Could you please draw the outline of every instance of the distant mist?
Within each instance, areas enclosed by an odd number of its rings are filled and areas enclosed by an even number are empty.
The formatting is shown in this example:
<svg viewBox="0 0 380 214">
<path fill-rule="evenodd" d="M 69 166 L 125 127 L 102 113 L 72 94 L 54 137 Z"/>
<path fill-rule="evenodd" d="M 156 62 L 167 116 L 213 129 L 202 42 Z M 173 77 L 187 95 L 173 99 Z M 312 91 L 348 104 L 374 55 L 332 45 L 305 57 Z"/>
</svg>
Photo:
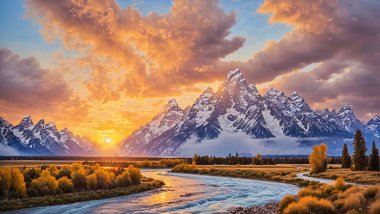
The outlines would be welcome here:
<svg viewBox="0 0 380 214">
<path fill-rule="evenodd" d="M 21 155 L 21 153 L 15 149 L 11 147 L 5 145 L 1 143 L 0 144 L 0 155 L 3 156 L 16 156 Z"/>
<path fill-rule="evenodd" d="M 185 142 L 178 150 L 179 155 L 184 156 L 191 156 L 195 154 L 204 155 L 226 156 L 230 153 L 234 154 L 237 152 L 240 154 L 250 154 L 255 155 L 260 152 L 263 155 L 306 155 L 310 154 L 313 145 L 321 141 L 321 139 L 313 138 L 306 140 L 311 142 L 305 144 L 305 138 L 283 137 L 264 139 L 255 139 L 250 137 L 243 133 L 237 133 L 221 133 L 217 139 L 205 140 L 201 142 L 197 142 L 195 138 L 192 138 Z"/>
<path fill-rule="evenodd" d="M 221 133 L 218 138 L 197 142 L 195 137 L 191 138 L 178 148 L 177 152 L 178 156 L 187 156 L 191 157 L 195 154 L 204 155 L 227 156 L 229 153 L 234 154 L 237 152 L 242 155 L 251 155 L 255 156 L 258 152 L 264 155 L 308 155 L 312 152 L 312 147 L 317 144 L 324 143 L 328 145 L 328 156 L 340 156 L 344 143 L 347 143 L 350 154 L 352 154 L 353 148 L 353 139 L 331 138 L 306 138 L 286 137 L 288 136 L 274 138 L 258 139 L 252 138 L 241 132 L 235 133 Z M 368 153 L 369 154 L 372 141 L 366 138 Z M 378 141 L 376 144 L 379 145 Z"/>
</svg>

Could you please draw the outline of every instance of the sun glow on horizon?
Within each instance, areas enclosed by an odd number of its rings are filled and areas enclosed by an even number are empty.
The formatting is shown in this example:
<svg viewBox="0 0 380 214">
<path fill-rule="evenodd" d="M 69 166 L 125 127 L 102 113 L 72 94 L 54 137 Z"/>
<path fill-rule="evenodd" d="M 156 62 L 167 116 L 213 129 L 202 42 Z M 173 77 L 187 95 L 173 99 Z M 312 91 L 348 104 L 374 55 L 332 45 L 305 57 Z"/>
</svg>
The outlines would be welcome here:
<svg viewBox="0 0 380 214">
<path fill-rule="evenodd" d="M 111 142 L 111 140 L 108 136 L 105 140 L 106 145 L 107 144 L 110 144 Z"/>
</svg>

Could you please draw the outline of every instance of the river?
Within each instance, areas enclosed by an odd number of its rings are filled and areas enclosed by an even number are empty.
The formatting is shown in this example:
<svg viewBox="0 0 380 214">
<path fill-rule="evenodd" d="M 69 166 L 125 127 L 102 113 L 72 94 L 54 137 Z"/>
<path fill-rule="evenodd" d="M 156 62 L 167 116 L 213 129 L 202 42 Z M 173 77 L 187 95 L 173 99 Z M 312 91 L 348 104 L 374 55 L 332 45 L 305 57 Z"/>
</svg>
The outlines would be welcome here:
<svg viewBox="0 0 380 214">
<path fill-rule="evenodd" d="M 69 214 L 86 213 L 223 213 L 234 207 L 246 207 L 264 204 L 273 201 L 279 201 L 285 194 L 296 194 L 299 188 L 293 185 L 281 183 L 224 177 L 175 173 L 168 173 L 167 170 L 144 170 L 143 173 L 145 177 L 150 177 L 164 181 L 167 184 L 162 188 L 152 191 L 125 196 L 105 199 L 88 201 L 62 205 L 24 209 L 7 213 L 30 213 L 41 214 L 50 213 L 61 214 L 65 213 Z"/>
</svg>

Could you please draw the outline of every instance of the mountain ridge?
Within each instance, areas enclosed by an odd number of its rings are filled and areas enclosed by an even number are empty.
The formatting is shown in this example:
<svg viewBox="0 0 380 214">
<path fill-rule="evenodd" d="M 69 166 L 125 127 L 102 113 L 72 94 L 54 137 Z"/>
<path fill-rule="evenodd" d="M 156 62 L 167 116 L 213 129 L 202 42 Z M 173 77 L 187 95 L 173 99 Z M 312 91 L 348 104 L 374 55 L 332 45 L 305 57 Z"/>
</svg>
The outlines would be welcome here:
<svg viewBox="0 0 380 214">
<path fill-rule="evenodd" d="M 191 138 L 195 138 L 197 142 L 216 138 L 222 133 L 229 132 L 233 133 L 240 132 L 254 138 L 270 139 L 275 137 L 284 136 L 304 138 L 321 137 L 352 138 L 357 128 L 362 129 L 363 133 L 370 138 L 379 137 L 380 117 L 375 116 L 369 125 L 363 123 L 358 120 L 349 105 L 344 105 L 338 112 L 327 110 L 312 110 L 305 99 L 295 91 L 288 96 L 283 92 L 277 89 L 271 89 L 262 97 L 254 84 L 248 84 L 240 69 L 230 71 L 215 93 L 210 87 L 202 92 L 198 98 L 183 114 L 181 118 L 177 117 L 170 127 L 161 130 L 160 134 L 151 135 L 155 130 L 146 125 L 141 128 L 145 130 L 145 135 L 154 136 L 145 142 L 143 147 L 140 140 L 144 135 L 136 136 L 135 132 L 120 142 L 120 148 L 125 155 L 156 155 L 163 156 L 176 154 L 178 148 Z M 163 116 L 160 111 L 150 123 Z"/>
<path fill-rule="evenodd" d="M 94 154 L 95 150 L 95 144 L 88 139 L 76 136 L 69 130 L 65 128 L 60 131 L 58 131 L 54 123 L 49 122 L 45 124 L 45 120 L 41 119 L 34 125 L 32 118 L 28 115 L 22 119 L 20 123 L 14 126 L 2 117 L 0 117 L 0 145 L 2 146 L 1 155 L 9 155 L 8 152 L 12 151 L 22 155 L 83 155 Z"/>
</svg>

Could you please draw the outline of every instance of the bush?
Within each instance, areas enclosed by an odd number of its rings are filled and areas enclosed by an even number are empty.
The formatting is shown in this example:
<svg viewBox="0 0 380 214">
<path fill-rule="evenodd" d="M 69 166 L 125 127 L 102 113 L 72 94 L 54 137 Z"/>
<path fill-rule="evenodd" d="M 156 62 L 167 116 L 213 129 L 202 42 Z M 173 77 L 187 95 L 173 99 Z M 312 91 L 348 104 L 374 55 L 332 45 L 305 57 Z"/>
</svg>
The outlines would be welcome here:
<svg viewBox="0 0 380 214">
<path fill-rule="evenodd" d="M 120 175 L 119 174 L 116 178 L 116 183 L 118 187 L 124 187 L 132 185 L 132 182 L 129 172 L 126 171 L 124 172 Z"/>
<path fill-rule="evenodd" d="M 100 170 L 96 170 L 94 173 L 96 176 L 97 180 L 97 184 L 98 188 L 102 189 L 106 189 L 110 188 L 112 184 L 112 180 L 110 175 L 111 174 L 101 169 Z"/>
<path fill-rule="evenodd" d="M 363 195 L 360 193 L 356 193 L 349 196 L 349 197 L 345 199 L 344 207 L 342 207 L 346 210 L 355 209 L 360 209 L 362 207 L 362 203 L 364 200 Z"/>
<path fill-rule="evenodd" d="M 58 188 L 58 181 L 54 178 L 56 177 L 51 176 L 49 171 L 48 170 L 44 170 L 41 172 L 41 176 L 37 179 L 32 180 L 31 185 L 31 190 L 27 192 L 30 192 L 37 195 L 34 196 L 39 196 L 52 195 L 56 194 L 56 192 Z"/>
<path fill-rule="evenodd" d="M 300 199 L 299 202 L 290 204 L 285 210 L 285 213 L 294 214 L 312 213 L 325 214 L 330 214 L 335 213 L 334 209 L 331 202 L 327 200 L 323 199 L 318 199 L 314 197 L 308 196 L 307 196 Z"/>
<path fill-rule="evenodd" d="M 70 179 L 69 180 L 66 176 L 61 178 L 58 180 L 58 184 L 60 191 L 61 189 L 63 193 L 70 193 L 74 191 L 74 186 Z"/>
<path fill-rule="evenodd" d="M 363 194 L 366 199 L 370 199 L 375 198 L 376 195 L 378 194 L 379 188 L 374 187 L 376 186 L 371 186 L 369 187 L 368 187 L 364 193 L 365 194 Z"/>
<path fill-rule="evenodd" d="M 380 201 L 377 201 L 375 202 L 371 205 L 369 210 L 369 214 L 379 214 L 380 212 Z"/>
<path fill-rule="evenodd" d="M 67 177 L 67 178 L 71 179 L 71 170 L 70 168 L 72 167 L 65 165 L 63 166 L 62 166 L 58 173 L 59 174 L 55 177 L 58 179 L 63 177 Z"/>
<path fill-rule="evenodd" d="M 334 187 L 339 190 L 342 191 L 344 191 L 346 188 L 346 183 L 342 177 L 338 177 L 340 178 L 337 178 L 334 184 Z"/>
<path fill-rule="evenodd" d="M 74 163 L 73 165 L 73 171 L 71 173 L 72 182 L 76 190 L 85 190 L 87 185 L 86 182 L 86 172 L 83 168 L 82 166 L 78 167 L 74 167 Z"/>
<path fill-rule="evenodd" d="M 294 196 L 290 195 L 286 195 L 281 201 L 279 205 L 279 211 L 282 213 L 288 206 L 290 204 L 296 201 Z"/>
<path fill-rule="evenodd" d="M 95 174 L 91 174 L 87 176 L 86 175 L 86 179 L 87 189 L 90 190 L 96 190 L 97 188 L 97 178 Z"/>
<path fill-rule="evenodd" d="M 130 175 L 130 179 L 131 177 L 132 184 L 136 185 L 141 183 L 141 179 L 142 175 L 140 169 L 136 168 L 131 165 L 128 168 L 128 172 Z"/>
<path fill-rule="evenodd" d="M 307 214 L 309 213 L 308 208 L 302 205 L 295 202 L 294 202 L 290 204 L 289 205 L 284 211 L 285 214 Z"/>
</svg>

